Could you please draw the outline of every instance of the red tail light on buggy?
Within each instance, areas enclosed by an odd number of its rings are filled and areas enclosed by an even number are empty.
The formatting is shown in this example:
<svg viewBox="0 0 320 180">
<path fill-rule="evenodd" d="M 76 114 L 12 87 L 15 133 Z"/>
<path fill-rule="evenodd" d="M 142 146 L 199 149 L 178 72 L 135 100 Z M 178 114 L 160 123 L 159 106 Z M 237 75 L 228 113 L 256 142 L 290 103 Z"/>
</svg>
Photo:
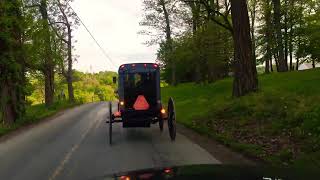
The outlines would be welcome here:
<svg viewBox="0 0 320 180">
<path fill-rule="evenodd" d="M 167 168 L 163 171 L 167 174 L 170 174 L 172 171 L 172 169 Z"/>
<path fill-rule="evenodd" d="M 122 176 L 121 175 L 120 180 L 130 180 L 130 177 L 128 176 Z"/>
</svg>

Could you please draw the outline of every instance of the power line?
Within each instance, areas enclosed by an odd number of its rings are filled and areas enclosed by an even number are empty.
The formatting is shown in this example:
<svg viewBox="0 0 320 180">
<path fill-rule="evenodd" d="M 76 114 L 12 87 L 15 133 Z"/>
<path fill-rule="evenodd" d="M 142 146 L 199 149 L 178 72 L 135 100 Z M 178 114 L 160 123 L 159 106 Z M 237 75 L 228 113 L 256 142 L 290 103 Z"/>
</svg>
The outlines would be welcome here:
<svg viewBox="0 0 320 180">
<path fill-rule="evenodd" d="M 109 61 L 108 62 L 112 65 L 110 66 L 116 67 L 116 65 L 112 59 L 108 54 L 102 47 L 93 35 L 88 28 L 84 23 L 81 18 L 80 18 L 76 12 L 69 3 L 69 1 L 67 1 L 67 4 L 75 14 L 79 20 L 81 24 L 85 27 L 86 30 L 97 45 L 100 49 L 104 55 Z"/>
</svg>

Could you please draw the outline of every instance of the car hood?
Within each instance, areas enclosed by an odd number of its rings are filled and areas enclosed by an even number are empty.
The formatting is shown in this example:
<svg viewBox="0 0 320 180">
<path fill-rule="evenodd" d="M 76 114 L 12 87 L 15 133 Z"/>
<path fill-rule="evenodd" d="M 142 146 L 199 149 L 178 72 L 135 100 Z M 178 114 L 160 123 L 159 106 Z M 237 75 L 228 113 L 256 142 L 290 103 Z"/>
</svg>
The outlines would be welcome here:
<svg viewBox="0 0 320 180">
<path fill-rule="evenodd" d="M 194 165 L 190 166 L 169 167 L 149 169 L 119 173 L 105 176 L 100 179 L 127 180 L 165 180 L 169 179 L 176 180 L 190 180 L 214 179 L 225 180 L 292 180 L 319 179 L 318 172 L 306 169 L 292 168 L 277 168 L 264 166 L 260 167 L 252 166 L 246 166 L 224 165 Z"/>
</svg>

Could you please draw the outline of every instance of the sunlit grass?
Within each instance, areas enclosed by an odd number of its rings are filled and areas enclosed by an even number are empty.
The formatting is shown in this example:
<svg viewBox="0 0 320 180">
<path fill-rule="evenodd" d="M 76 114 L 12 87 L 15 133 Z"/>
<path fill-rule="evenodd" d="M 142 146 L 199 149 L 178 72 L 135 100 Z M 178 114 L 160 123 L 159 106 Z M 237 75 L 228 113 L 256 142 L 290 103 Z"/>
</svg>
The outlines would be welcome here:
<svg viewBox="0 0 320 180">
<path fill-rule="evenodd" d="M 281 162 L 292 163 L 306 155 L 316 151 L 320 152 L 320 69 L 285 73 L 276 73 L 259 76 L 259 91 L 240 98 L 234 98 L 231 96 L 232 92 L 232 79 L 230 78 L 219 81 L 212 84 L 201 85 L 197 85 L 193 83 L 181 84 L 176 87 L 168 87 L 162 88 L 162 98 L 165 103 L 170 96 L 175 100 L 177 115 L 177 121 L 204 134 L 209 135 L 234 148 L 249 155 L 253 155 L 261 159 L 275 163 Z M 265 147 L 260 147 L 259 140 L 270 137 L 269 138 L 280 138 L 279 143 L 281 147 L 270 150 Z M 248 136 L 253 134 L 258 137 L 253 137 L 259 144 L 250 147 L 247 139 L 239 140 L 234 135 L 239 133 Z M 287 138 L 289 142 L 280 142 L 282 138 Z M 302 152 L 290 152 L 296 149 Z"/>
<path fill-rule="evenodd" d="M 51 116 L 64 109 L 70 108 L 75 106 L 81 104 L 80 102 L 72 103 L 65 101 L 55 102 L 52 106 L 48 107 L 47 107 L 43 104 L 32 105 L 27 107 L 26 110 L 25 116 L 21 119 L 19 120 L 15 123 L 11 125 L 7 125 L 3 124 L 0 125 L 0 136 L 2 136 L 23 126 L 30 124 L 32 124 Z"/>
</svg>

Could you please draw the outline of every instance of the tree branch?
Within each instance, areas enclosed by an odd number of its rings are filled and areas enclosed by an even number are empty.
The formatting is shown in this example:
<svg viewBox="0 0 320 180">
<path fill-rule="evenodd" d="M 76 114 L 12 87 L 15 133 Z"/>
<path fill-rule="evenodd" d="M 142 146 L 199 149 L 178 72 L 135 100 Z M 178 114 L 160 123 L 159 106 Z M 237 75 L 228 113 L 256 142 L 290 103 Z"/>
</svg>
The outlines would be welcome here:
<svg viewBox="0 0 320 180">
<path fill-rule="evenodd" d="M 35 4 L 33 5 L 29 5 L 23 7 L 25 8 L 36 8 L 34 7 L 40 8 L 40 4 Z"/>
<path fill-rule="evenodd" d="M 65 24 L 63 25 L 68 26 L 68 24 L 64 22 L 60 21 L 62 22 L 52 22 L 54 23 L 50 22 L 49 25 L 52 26 L 54 24 Z"/>
<path fill-rule="evenodd" d="M 230 33 L 234 34 L 233 33 L 233 28 L 229 26 L 231 25 L 229 24 L 227 25 L 222 23 L 216 19 L 214 17 L 210 16 L 210 19 L 216 23 L 217 24 L 230 31 Z"/>
<path fill-rule="evenodd" d="M 60 35 L 56 29 L 52 26 L 51 26 L 57 37 L 65 43 L 70 43 L 61 36 L 63 35 Z"/>
<path fill-rule="evenodd" d="M 204 0 L 200 0 L 200 4 L 201 2 L 209 13 L 210 15 L 210 19 L 216 23 L 217 24 L 228 30 L 233 34 L 233 28 L 228 18 L 228 17 L 230 13 L 231 7 L 229 11 L 228 6 L 227 8 L 228 10 L 224 13 L 226 14 L 222 14 L 221 12 L 211 8 L 209 4 L 205 1 Z M 225 23 L 222 23 L 213 16 L 211 14 L 213 13 L 217 14 L 222 17 L 223 17 Z"/>
</svg>

